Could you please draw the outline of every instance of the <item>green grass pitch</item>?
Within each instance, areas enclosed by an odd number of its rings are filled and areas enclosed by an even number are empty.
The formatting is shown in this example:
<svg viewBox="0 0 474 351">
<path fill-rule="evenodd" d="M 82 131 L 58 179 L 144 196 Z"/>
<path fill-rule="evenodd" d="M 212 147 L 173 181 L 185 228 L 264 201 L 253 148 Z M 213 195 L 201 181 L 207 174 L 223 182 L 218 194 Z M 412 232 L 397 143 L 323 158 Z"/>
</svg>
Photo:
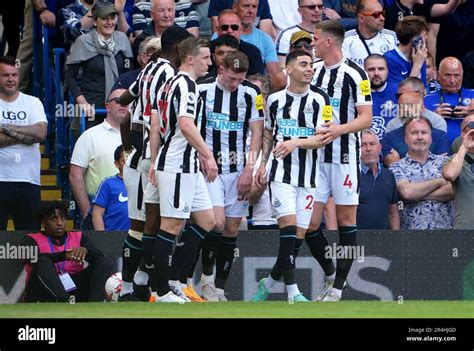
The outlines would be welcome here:
<svg viewBox="0 0 474 351">
<path fill-rule="evenodd" d="M 289 304 L 285 302 L 266 302 L 262 303 L 242 302 L 210 303 L 164 304 L 156 304 L 135 302 L 131 303 L 82 303 L 72 304 L 44 303 L 0 305 L 0 318 L 474 318 L 474 301 L 404 301 L 403 303 L 374 301 L 344 301 L 336 303 L 309 303 Z"/>
</svg>

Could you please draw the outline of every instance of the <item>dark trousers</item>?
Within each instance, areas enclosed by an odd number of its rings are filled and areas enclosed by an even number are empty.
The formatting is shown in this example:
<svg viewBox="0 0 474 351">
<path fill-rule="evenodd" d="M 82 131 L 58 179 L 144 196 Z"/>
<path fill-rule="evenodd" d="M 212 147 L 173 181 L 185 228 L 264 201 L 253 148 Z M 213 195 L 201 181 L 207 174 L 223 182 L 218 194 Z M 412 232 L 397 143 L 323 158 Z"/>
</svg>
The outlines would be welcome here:
<svg viewBox="0 0 474 351">
<path fill-rule="evenodd" d="M 40 225 L 37 221 L 34 215 L 41 205 L 41 199 L 40 186 L 24 182 L 0 182 L 0 230 L 6 230 L 9 217 L 11 214 L 15 226 L 15 230 L 40 230 Z"/>
<path fill-rule="evenodd" d="M 68 301 L 70 296 L 73 295 L 76 302 L 100 302 L 105 300 L 105 283 L 111 273 L 112 267 L 105 257 L 99 257 L 95 260 L 84 270 L 70 275 L 77 288 L 71 292 L 66 292 L 55 269 L 55 265 L 50 258 L 40 254 L 38 261 L 35 265 L 25 290 L 24 302 L 45 302 Z"/>
</svg>

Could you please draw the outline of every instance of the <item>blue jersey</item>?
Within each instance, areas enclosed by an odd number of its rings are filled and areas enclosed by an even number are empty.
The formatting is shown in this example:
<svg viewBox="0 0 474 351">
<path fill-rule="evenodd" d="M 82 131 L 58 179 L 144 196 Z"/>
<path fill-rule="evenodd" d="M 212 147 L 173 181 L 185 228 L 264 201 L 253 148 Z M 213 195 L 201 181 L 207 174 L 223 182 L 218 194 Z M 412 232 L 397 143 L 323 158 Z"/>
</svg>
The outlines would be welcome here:
<svg viewBox="0 0 474 351">
<path fill-rule="evenodd" d="M 376 92 L 372 91 L 372 95 L 373 103 L 372 107 L 373 111 L 373 116 L 371 129 L 375 132 L 380 140 L 383 136 L 386 128 L 388 124 L 391 120 L 397 116 L 397 100 L 396 96 L 397 90 L 397 85 L 388 82 L 384 90 Z"/>
<path fill-rule="evenodd" d="M 105 230 L 128 230 L 130 227 L 130 221 L 128 215 L 128 195 L 122 178 L 117 175 L 105 178 L 100 185 L 93 200 L 93 204 L 97 205 L 105 209 L 104 220 Z"/>
<path fill-rule="evenodd" d="M 460 94 L 458 93 L 450 93 L 439 91 L 432 94 L 427 95 L 424 100 L 425 106 L 428 109 L 434 112 L 440 103 L 449 103 L 452 107 L 461 106 L 466 106 L 470 104 L 472 98 L 474 98 L 474 89 L 461 88 Z M 445 118 L 447 125 L 447 131 L 449 142 L 452 143 L 456 137 L 460 136 L 461 132 L 460 126 L 463 118 Z"/>
<path fill-rule="evenodd" d="M 398 85 L 402 80 L 409 77 L 412 69 L 412 64 L 399 49 L 398 47 L 385 53 L 384 56 L 386 58 L 389 75 L 388 76 L 388 82 L 394 84 Z M 426 82 L 426 63 L 424 63 L 421 69 L 421 77 L 418 77 L 424 82 Z"/>
</svg>

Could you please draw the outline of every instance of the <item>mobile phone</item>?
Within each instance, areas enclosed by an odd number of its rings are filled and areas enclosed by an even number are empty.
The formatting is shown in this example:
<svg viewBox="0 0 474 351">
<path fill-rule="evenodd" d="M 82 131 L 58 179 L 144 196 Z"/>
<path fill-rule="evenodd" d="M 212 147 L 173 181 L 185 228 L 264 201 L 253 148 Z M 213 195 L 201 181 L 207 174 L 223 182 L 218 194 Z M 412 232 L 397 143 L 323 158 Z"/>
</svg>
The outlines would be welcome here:
<svg viewBox="0 0 474 351">
<path fill-rule="evenodd" d="M 412 43 L 413 49 L 414 47 L 416 51 L 417 50 L 420 43 L 421 43 L 421 47 L 422 46 L 424 45 L 424 41 L 422 37 L 420 36 L 418 36 L 413 39 Z"/>
</svg>

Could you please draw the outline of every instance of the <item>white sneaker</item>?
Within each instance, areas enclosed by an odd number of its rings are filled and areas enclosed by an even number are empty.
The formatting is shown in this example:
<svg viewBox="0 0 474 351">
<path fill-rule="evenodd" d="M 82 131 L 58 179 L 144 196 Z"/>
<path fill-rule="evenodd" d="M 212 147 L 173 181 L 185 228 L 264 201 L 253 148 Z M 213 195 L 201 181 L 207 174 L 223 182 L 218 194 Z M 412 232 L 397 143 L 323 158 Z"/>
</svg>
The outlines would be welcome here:
<svg viewBox="0 0 474 351">
<path fill-rule="evenodd" d="M 158 303 L 185 303 L 187 302 L 180 297 L 176 295 L 171 291 L 168 292 L 168 293 L 162 296 L 157 296 L 156 294 L 155 302 Z"/>
<path fill-rule="evenodd" d="M 322 300 L 325 296 L 331 289 L 332 288 L 335 281 L 335 280 L 326 279 L 324 285 L 323 289 L 320 294 L 316 297 L 315 301 L 322 301 Z"/>
<path fill-rule="evenodd" d="M 180 286 L 174 285 L 169 284 L 171 290 L 173 294 L 179 297 L 185 301 L 186 302 L 191 302 L 191 300 L 185 295 Z"/>
<path fill-rule="evenodd" d="M 328 291 L 326 295 L 319 301 L 323 302 L 338 302 L 342 299 L 333 291 L 332 290 Z"/>
<path fill-rule="evenodd" d="M 226 302 L 228 301 L 226 297 L 225 298 L 224 294 L 222 294 L 216 293 L 218 298 L 218 301 L 221 302 Z"/>
<path fill-rule="evenodd" d="M 201 294 L 203 298 L 210 302 L 220 302 L 219 297 L 217 294 L 216 289 L 214 284 L 203 284 L 201 288 Z"/>
</svg>

